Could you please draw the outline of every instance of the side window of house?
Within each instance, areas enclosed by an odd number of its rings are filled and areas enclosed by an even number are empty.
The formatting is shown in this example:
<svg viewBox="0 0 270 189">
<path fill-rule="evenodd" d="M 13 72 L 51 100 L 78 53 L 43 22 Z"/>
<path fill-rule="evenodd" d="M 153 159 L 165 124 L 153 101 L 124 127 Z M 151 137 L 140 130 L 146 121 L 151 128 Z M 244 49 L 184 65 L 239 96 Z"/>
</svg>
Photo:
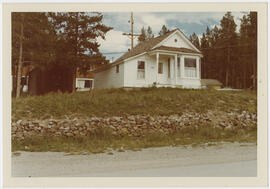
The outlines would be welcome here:
<svg viewBox="0 0 270 189">
<path fill-rule="evenodd" d="M 169 79 L 171 74 L 170 71 L 171 73 L 170 66 L 170 59 L 168 59 L 168 77 Z"/>
<path fill-rule="evenodd" d="M 119 73 L 119 65 L 116 65 L 116 73 Z"/>
<path fill-rule="evenodd" d="M 143 61 L 138 61 L 137 70 L 137 79 L 145 79 L 145 62 Z"/>
<path fill-rule="evenodd" d="M 194 58 L 184 58 L 185 72 L 185 76 L 188 77 L 196 77 L 196 59 Z"/>
<path fill-rule="evenodd" d="M 163 74 L 163 63 L 159 63 L 158 66 L 158 72 L 159 74 Z"/>
</svg>

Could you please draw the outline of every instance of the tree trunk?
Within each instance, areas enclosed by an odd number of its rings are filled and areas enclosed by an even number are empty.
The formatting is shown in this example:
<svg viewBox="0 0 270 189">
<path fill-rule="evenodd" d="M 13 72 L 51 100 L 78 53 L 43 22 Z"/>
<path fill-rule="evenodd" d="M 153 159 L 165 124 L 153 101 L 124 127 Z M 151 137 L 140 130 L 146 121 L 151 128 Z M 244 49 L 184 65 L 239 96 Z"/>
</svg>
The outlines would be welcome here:
<svg viewBox="0 0 270 189">
<path fill-rule="evenodd" d="M 20 37 L 20 43 L 19 58 L 18 64 L 17 77 L 16 95 L 16 98 L 20 97 L 21 89 L 21 84 L 22 68 L 22 60 L 23 44 L 24 27 L 23 25 L 24 19 L 24 15 L 22 14 L 21 30 Z"/>
<path fill-rule="evenodd" d="M 226 70 L 226 76 L 225 80 L 226 78 L 225 82 L 225 86 L 228 87 L 229 76 L 229 72 L 230 58 L 230 51 L 228 47 L 227 61 Z"/>
<path fill-rule="evenodd" d="M 75 92 L 76 90 L 76 72 L 77 74 L 76 68 L 73 68 L 72 73 L 72 92 Z"/>
<path fill-rule="evenodd" d="M 256 61 L 255 56 L 254 54 L 252 59 L 253 67 L 253 89 L 256 90 L 257 88 L 256 83 L 257 85 L 256 81 L 257 77 L 256 68 Z"/>
<path fill-rule="evenodd" d="M 75 54 L 75 65 L 72 71 L 72 92 L 75 92 L 76 90 L 76 80 L 77 66 L 76 66 L 78 62 L 77 63 L 78 59 L 78 48 L 79 50 L 78 43 L 78 39 L 79 35 L 78 37 L 79 33 L 78 35 L 79 29 L 78 23 L 79 19 L 79 14 L 78 12 L 76 13 L 75 14 L 76 19 L 77 23 L 76 21 L 75 36 L 76 40 L 75 41 L 76 45 L 75 43 L 76 47 Z"/>
<path fill-rule="evenodd" d="M 247 70 L 246 65 L 244 68 L 243 81 L 243 88 L 246 89 L 247 87 L 245 86 L 247 86 L 246 82 Z"/>
</svg>

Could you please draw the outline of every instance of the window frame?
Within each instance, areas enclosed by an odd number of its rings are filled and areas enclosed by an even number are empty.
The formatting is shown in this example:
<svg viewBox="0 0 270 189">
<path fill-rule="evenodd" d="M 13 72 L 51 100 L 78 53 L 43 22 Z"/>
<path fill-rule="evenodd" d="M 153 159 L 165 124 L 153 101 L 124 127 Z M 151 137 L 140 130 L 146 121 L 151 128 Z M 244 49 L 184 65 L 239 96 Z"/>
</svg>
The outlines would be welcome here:
<svg viewBox="0 0 270 189">
<path fill-rule="evenodd" d="M 197 65 L 196 65 L 196 58 L 186 57 L 184 59 L 184 67 L 187 68 L 185 67 L 192 68 L 196 68 Z M 193 67 L 192 65 L 190 66 L 186 66 L 186 62 L 187 64 L 188 62 L 185 61 L 188 59 L 191 60 L 195 60 L 195 62 L 192 62 L 192 63 L 195 63 Z M 189 62 L 190 64 L 191 62 Z"/>
<path fill-rule="evenodd" d="M 81 89 L 83 90 L 84 89 L 93 89 L 94 87 L 94 79 L 86 78 L 76 78 L 76 89 L 82 90 Z M 89 88 L 85 87 L 86 80 L 87 81 L 91 82 L 90 83 L 90 87 Z M 82 83 L 80 84 L 78 83 L 83 82 L 83 87 L 79 86 L 82 85 Z"/>
<path fill-rule="evenodd" d="M 145 74 L 146 62 L 143 60 L 138 60 L 137 63 L 137 79 L 140 80 L 145 80 Z M 140 63 L 143 63 L 143 68 L 140 68 Z M 141 77 L 142 76 L 144 77 Z"/>
<path fill-rule="evenodd" d="M 184 76 L 187 78 L 196 78 L 197 74 L 197 59 L 194 57 L 184 57 Z M 188 59 L 193 61 L 195 61 L 191 63 L 186 62 L 187 59 L 188 61 Z"/>
<path fill-rule="evenodd" d="M 158 74 L 164 74 L 163 64 L 164 63 L 160 62 L 158 64 Z M 163 66 L 160 66 L 161 65 Z"/>
</svg>

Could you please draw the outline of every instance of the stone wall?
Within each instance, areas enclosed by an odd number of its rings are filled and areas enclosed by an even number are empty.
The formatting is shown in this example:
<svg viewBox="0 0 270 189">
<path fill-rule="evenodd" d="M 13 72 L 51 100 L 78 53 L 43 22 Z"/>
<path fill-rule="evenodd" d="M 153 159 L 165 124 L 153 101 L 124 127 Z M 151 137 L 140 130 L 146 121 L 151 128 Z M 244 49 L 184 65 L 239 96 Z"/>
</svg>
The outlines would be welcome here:
<svg viewBox="0 0 270 189">
<path fill-rule="evenodd" d="M 224 112 L 210 112 L 199 114 L 196 113 L 190 114 L 163 116 L 136 115 L 132 115 L 120 117 L 109 117 L 105 118 L 97 117 L 86 118 L 62 119 L 34 120 L 20 120 L 12 123 L 12 137 L 21 140 L 26 137 L 47 135 L 56 136 L 66 136 L 70 137 L 91 135 L 100 131 L 106 130 L 110 132 L 114 135 L 123 135 L 136 136 L 138 137 L 143 136 L 148 133 L 160 132 L 166 134 L 172 133 L 185 127 L 198 127 L 206 125 L 210 125 L 226 129 L 234 129 L 240 127 L 257 127 L 257 114 L 252 114 L 246 111 L 239 113 L 235 113 L 233 112 L 224 114 Z"/>
</svg>

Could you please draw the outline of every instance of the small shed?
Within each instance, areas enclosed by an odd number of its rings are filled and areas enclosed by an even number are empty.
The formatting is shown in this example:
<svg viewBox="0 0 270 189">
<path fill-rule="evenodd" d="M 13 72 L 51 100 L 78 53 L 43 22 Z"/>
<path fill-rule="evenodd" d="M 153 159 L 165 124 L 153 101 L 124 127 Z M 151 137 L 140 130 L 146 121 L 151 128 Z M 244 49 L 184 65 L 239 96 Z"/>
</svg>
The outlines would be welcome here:
<svg viewBox="0 0 270 189">
<path fill-rule="evenodd" d="M 222 85 L 223 84 L 219 81 L 215 79 L 201 79 L 201 84 L 203 88 L 214 89 L 220 89 Z"/>
<path fill-rule="evenodd" d="M 76 91 L 88 91 L 94 88 L 94 77 L 93 72 L 89 70 L 85 73 L 84 74 L 79 72 L 78 68 L 77 70 L 76 75 Z"/>
</svg>

